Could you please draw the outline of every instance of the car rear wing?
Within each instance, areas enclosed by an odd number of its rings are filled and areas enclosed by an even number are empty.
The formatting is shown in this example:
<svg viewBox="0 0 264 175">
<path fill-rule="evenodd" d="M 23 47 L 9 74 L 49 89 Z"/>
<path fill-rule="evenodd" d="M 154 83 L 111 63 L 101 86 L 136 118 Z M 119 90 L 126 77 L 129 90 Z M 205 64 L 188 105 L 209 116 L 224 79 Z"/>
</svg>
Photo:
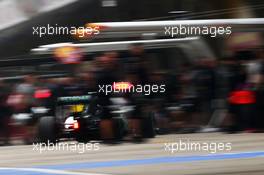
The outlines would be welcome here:
<svg viewBox="0 0 264 175">
<path fill-rule="evenodd" d="M 90 102 L 92 98 L 92 96 L 90 95 L 82 95 L 80 96 L 70 96 L 58 97 L 57 100 L 57 105 L 68 105 L 81 104 L 85 104 L 90 103 Z"/>
</svg>

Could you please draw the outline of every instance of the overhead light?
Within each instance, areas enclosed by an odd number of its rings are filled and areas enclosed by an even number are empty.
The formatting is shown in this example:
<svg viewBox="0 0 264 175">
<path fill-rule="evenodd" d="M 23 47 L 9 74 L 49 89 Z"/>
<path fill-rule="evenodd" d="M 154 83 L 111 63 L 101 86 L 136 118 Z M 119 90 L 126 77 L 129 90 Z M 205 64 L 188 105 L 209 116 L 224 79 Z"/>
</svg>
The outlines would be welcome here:
<svg viewBox="0 0 264 175">
<path fill-rule="evenodd" d="M 117 5 L 117 1 L 115 0 L 102 0 L 102 7 L 116 7 Z"/>
<path fill-rule="evenodd" d="M 54 44 L 42 45 L 38 47 L 45 48 L 54 48 L 61 47 L 72 46 L 72 43 L 70 42 L 66 42 L 68 43 L 56 43 Z"/>
<path fill-rule="evenodd" d="M 177 14 L 188 13 L 190 11 L 171 11 L 167 13 L 173 14 Z"/>
</svg>

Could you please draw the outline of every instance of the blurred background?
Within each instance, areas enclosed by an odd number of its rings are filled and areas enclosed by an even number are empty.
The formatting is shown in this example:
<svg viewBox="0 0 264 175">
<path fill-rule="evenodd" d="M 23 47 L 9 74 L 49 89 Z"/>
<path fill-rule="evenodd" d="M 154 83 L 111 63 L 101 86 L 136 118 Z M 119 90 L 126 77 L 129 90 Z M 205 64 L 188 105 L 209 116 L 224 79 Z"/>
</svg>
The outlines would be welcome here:
<svg viewBox="0 0 264 175">
<path fill-rule="evenodd" d="M 0 0 L 0 118 L 2 145 L 10 145 L 13 139 L 22 137 L 27 143 L 31 143 L 36 133 L 36 121 L 18 123 L 25 118 L 13 117 L 18 113 L 29 113 L 32 107 L 43 105 L 49 107 L 53 106 L 57 97 L 68 95 L 82 95 L 89 91 L 98 91 L 98 85 L 124 81 L 142 85 L 151 84 L 166 85 L 166 92 L 147 95 L 142 94 L 131 94 L 123 97 L 135 105 L 149 107 L 154 116 L 156 132 L 161 135 L 172 134 L 186 134 L 220 132 L 225 134 L 232 133 L 262 133 L 264 128 L 264 54 L 263 33 L 264 3 L 260 0 L 224 0 L 220 1 L 204 0 L 132 0 L 4 0 Z M 164 28 L 156 29 L 144 28 L 137 30 L 127 28 L 116 30 L 102 27 L 99 35 L 82 38 L 75 37 L 69 34 L 61 35 L 46 35 L 39 37 L 33 34 L 33 27 L 47 26 L 82 27 L 89 23 L 106 22 L 111 26 L 111 22 L 130 22 L 159 21 L 173 21 L 190 20 L 240 19 L 262 18 L 262 22 L 251 24 L 232 24 L 232 35 L 219 35 L 215 38 L 208 35 L 178 36 L 172 39 L 160 34 L 164 32 Z M 44 96 L 35 94 L 44 89 Z M 48 100 L 43 104 L 41 100 L 47 96 Z M 215 26 L 206 21 L 204 26 Z M 140 116 L 143 112 L 139 110 L 135 115 Z M 219 25 L 228 26 L 227 21 Z M 252 137 L 245 134 L 245 138 Z"/>
</svg>

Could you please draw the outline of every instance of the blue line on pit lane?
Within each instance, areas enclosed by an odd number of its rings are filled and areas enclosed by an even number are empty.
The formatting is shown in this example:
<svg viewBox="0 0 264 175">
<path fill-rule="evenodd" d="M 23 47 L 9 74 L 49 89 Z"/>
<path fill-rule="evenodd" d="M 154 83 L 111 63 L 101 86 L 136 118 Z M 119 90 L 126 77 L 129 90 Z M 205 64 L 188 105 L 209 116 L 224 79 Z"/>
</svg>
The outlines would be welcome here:
<svg viewBox="0 0 264 175">
<path fill-rule="evenodd" d="M 264 151 L 261 151 L 257 152 L 246 152 L 238 153 L 220 154 L 216 154 L 192 156 L 171 156 L 163 157 L 149 158 L 143 159 L 121 160 L 110 161 L 98 162 L 89 162 L 75 163 L 56 165 L 41 166 L 35 167 L 34 168 L 50 169 L 61 170 L 74 170 L 85 169 L 100 168 L 115 167 L 119 167 L 141 165 L 153 165 L 157 164 L 176 163 L 185 163 L 192 162 L 218 160 L 239 159 L 252 158 L 263 157 L 264 155 Z"/>
<path fill-rule="evenodd" d="M 43 166 L 35 167 L 34 168 L 48 169 L 59 170 L 71 170 L 86 169 L 97 168 L 118 167 L 126 166 L 141 165 L 150 165 L 154 164 L 171 163 L 180 163 L 197 162 L 201 161 L 220 160 L 236 159 L 251 158 L 264 157 L 264 151 L 260 151 L 262 152 L 247 152 L 241 153 L 219 154 L 215 154 L 199 156 L 180 156 L 178 157 L 174 156 L 168 157 L 162 157 L 143 159 L 121 160 L 116 161 L 94 162 L 75 163 L 58 165 Z M 55 175 L 58 173 L 54 173 L 48 172 L 50 173 L 41 172 L 21 171 L 18 169 L 15 169 L 11 170 L 0 170 L 0 175 L 11 175 L 15 174 L 20 175 L 45 175 L 50 174 Z"/>
</svg>

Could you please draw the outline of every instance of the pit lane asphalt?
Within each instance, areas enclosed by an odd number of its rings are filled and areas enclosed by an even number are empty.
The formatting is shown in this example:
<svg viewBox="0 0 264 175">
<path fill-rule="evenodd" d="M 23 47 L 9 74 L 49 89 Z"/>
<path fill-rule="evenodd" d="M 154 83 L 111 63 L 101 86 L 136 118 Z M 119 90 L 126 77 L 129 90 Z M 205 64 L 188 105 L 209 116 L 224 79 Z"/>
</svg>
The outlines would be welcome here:
<svg viewBox="0 0 264 175">
<path fill-rule="evenodd" d="M 202 134 L 179 134 L 161 135 L 141 143 L 136 143 L 126 142 L 119 144 L 108 144 L 100 143 L 100 149 L 96 151 L 85 151 L 83 154 L 76 151 L 66 150 L 43 151 L 42 153 L 34 149 L 34 145 L 27 145 L 5 146 L 0 147 L 0 174 L 6 175 L 13 174 L 19 175 L 48 174 L 91 174 L 95 175 L 104 174 L 114 174 L 137 175 L 154 174 L 173 175 L 177 174 L 200 175 L 216 175 L 227 174 L 238 175 L 243 174 L 264 175 L 264 134 L 260 133 L 227 134 L 219 133 L 204 133 Z M 220 142 L 224 143 L 228 142 L 232 143 L 232 151 L 220 151 L 214 154 L 204 151 L 180 151 L 172 153 L 165 150 L 165 143 L 176 142 L 180 140 L 194 142 L 205 142 L 209 143 L 216 142 Z M 74 140 L 69 142 L 63 142 L 71 145 L 75 144 Z"/>
</svg>

